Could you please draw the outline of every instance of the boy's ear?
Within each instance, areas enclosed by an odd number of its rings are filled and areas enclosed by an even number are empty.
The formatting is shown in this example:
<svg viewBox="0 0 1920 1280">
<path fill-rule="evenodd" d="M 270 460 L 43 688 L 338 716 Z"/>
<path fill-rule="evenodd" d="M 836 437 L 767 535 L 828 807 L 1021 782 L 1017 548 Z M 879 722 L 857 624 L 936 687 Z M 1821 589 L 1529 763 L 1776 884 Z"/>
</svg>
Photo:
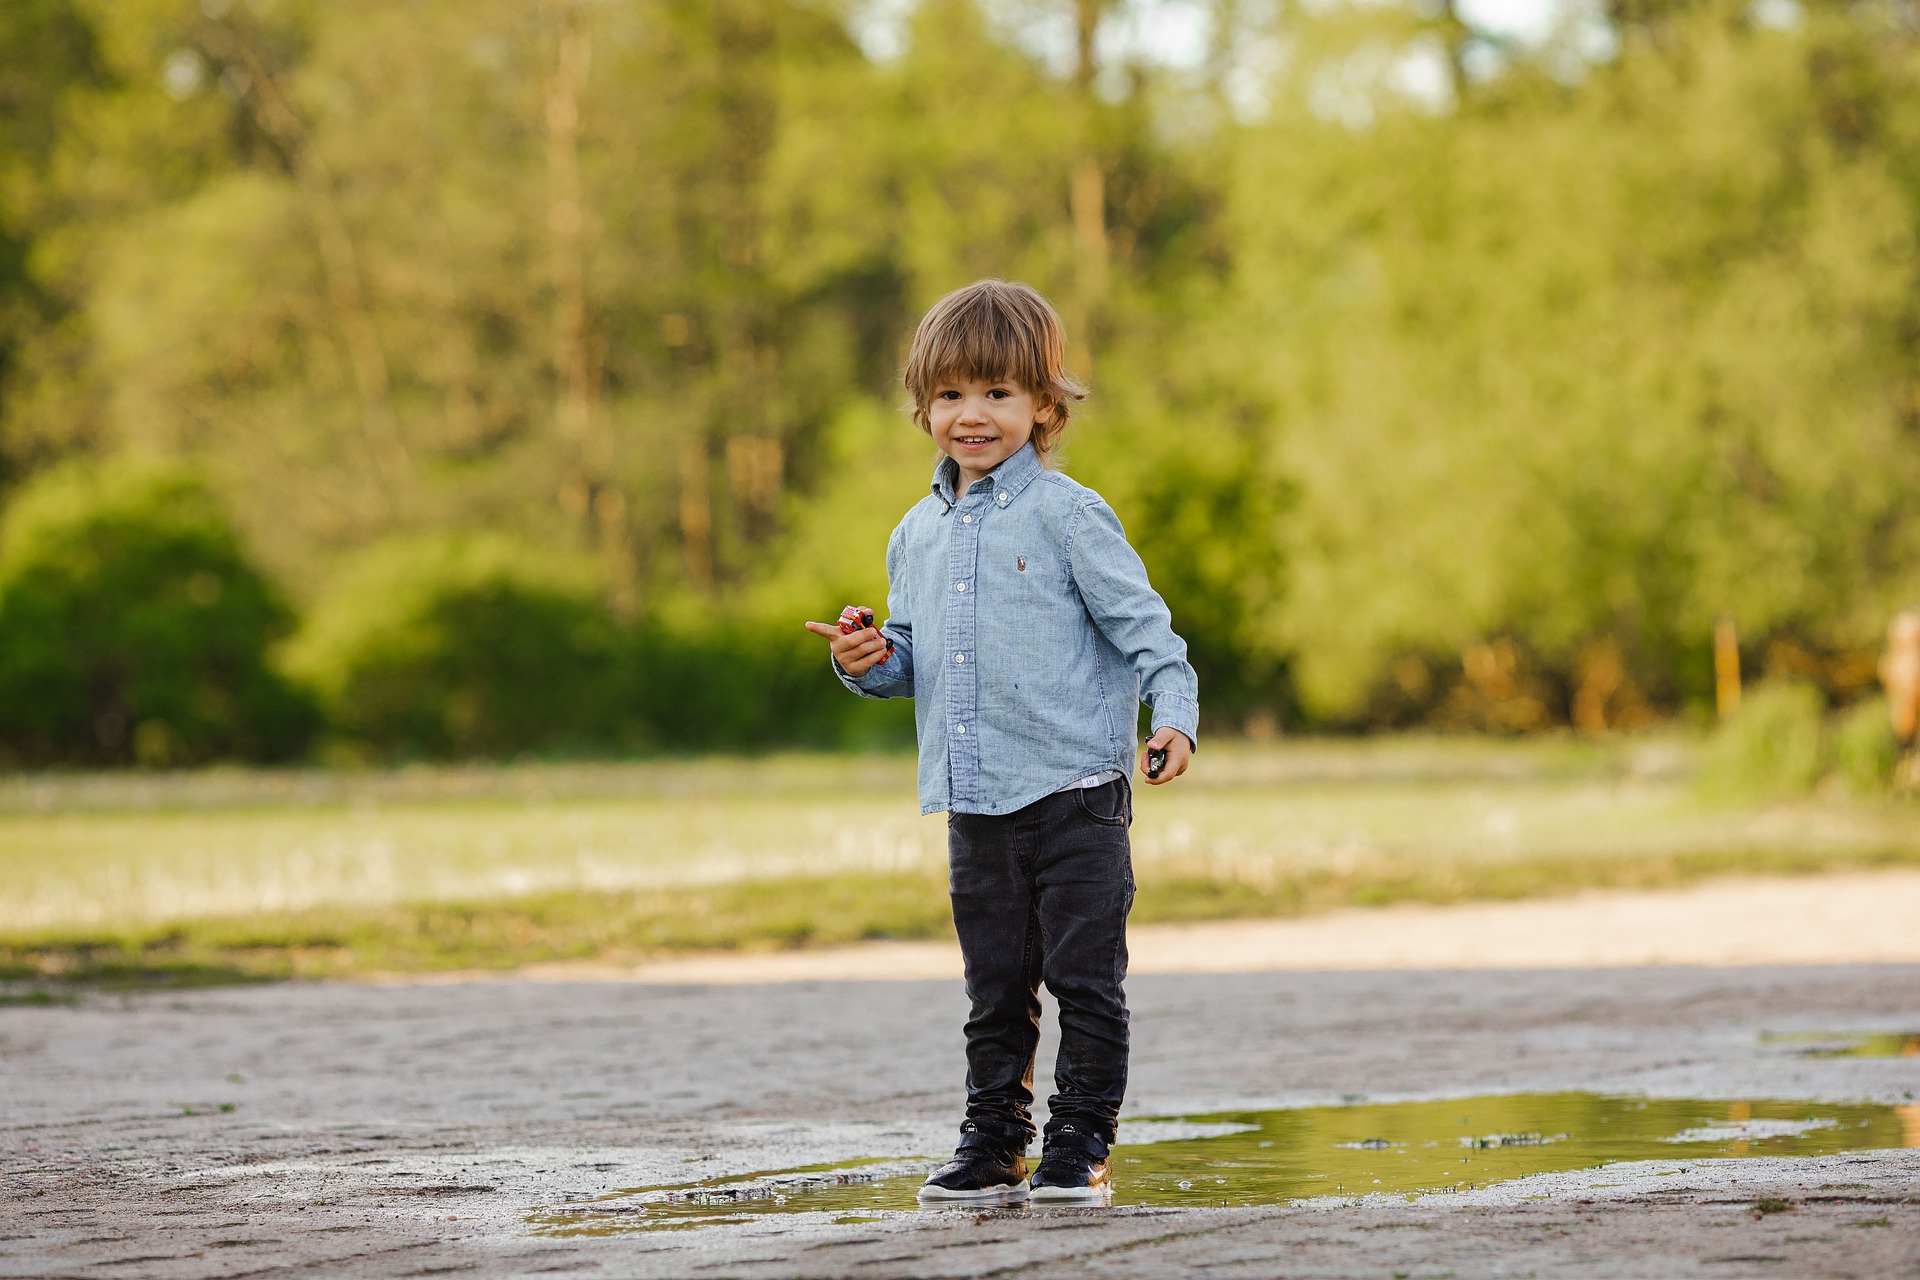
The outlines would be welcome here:
<svg viewBox="0 0 1920 1280">
<path fill-rule="evenodd" d="M 1043 426 L 1052 422 L 1055 416 L 1058 403 L 1052 400 L 1046 400 L 1037 405 L 1034 426 Z"/>
</svg>

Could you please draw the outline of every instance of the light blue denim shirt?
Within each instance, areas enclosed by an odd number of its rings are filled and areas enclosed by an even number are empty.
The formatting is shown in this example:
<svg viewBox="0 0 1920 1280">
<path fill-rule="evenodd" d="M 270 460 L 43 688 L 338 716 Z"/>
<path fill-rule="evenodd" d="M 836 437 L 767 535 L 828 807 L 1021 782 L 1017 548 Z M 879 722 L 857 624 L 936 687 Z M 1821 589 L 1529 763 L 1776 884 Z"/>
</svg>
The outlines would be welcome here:
<svg viewBox="0 0 1920 1280">
<path fill-rule="evenodd" d="M 1132 772 L 1139 703 L 1150 704 L 1154 729 L 1169 725 L 1197 741 L 1198 687 L 1185 646 L 1113 511 L 1097 493 L 1043 466 L 1030 443 L 959 496 L 957 466 L 945 457 L 935 469 L 931 494 L 912 507 L 890 537 L 887 556 L 889 614 L 881 629 L 895 646 L 891 657 L 856 678 L 833 666 L 846 686 L 865 697 L 914 697 L 919 747 L 919 787 L 922 810 L 1005 815 L 1104 769 Z"/>
</svg>

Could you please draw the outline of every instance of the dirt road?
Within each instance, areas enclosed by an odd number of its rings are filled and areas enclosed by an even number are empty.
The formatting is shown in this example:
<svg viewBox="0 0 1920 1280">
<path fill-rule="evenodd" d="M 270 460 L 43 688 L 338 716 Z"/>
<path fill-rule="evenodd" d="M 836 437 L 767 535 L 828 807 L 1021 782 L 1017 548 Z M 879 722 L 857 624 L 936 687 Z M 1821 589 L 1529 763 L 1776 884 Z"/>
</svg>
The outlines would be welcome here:
<svg viewBox="0 0 1920 1280">
<path fill-rule="evenodd" d="M 1261 972 L 1283 970 L 1454 968 L 1550 968 L 1688 964 L 1702 965 L 1920 963 L 1920 871 L 1890 871 L 1817 877 L 1729 878 L 1678 890 L 1647 892 L 1594 891 L 1559 899 L 1342 910 L 1308 918 L 1135 926 L 1129 932 L 1131 971 L 1137 974 Z M 536 980 L 732 983 L 773 981 L 954 978 L 962 973 L 957 945 L 931 943 L 888 943 L 767 955 L 702 955 L 626 968 L 575 964 L 538 967 L 521 975 Z"/>
<path fill-rule="evenodd" d="M 631 1230 L 632 1218 L 558 1235 L 540 1225 L 611 1191 L 866 1159 L 910 1160 L 949 1148 L 959 1092 L 963 994 L 952 980 L 729 985 L 495 982 L 443 985 L 309 985 L 87 998 L 74 1005 L 0 1007 L 0 1075 L 4 1075 L 0 1275 L 95 1277 L 517 1275 L 749 1276 L 1180 1275 L 1338 1276 L 1913 1275 L 1920 1270 L 1920 1148 L 1799 1159 L 1658 1159 L 1412 1199 L 1351 1194 L 1294 1206 L 778 1218 L 676 1231 Z M 1771 1032 L 1920 1030 L 1920 965 L 1146 975 L 1130 982 L 1137 1031 L 1130 1116 L 1183 1115 L 1348 1102 L 1572 1090 L 1662 1098 L 1854 1100 L 1919 1124 L 1920 1058 L 1816 1056 Z"/>
</svg>

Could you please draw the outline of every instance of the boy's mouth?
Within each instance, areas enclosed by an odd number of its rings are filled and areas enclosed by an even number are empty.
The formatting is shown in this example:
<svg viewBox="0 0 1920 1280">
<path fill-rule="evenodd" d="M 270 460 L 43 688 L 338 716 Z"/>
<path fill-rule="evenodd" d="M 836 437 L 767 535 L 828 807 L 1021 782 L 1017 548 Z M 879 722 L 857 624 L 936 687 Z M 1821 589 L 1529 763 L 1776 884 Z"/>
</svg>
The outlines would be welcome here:
<svg viewBox="0 0 1920 1280">
<path fill-rule="evenodd" d="M 967 447 L 977 447 L 988 444 L 993 443 L 995 438 L 988 436 L 958 436 L 953 438 L 957 444 Z"/>
</svg>

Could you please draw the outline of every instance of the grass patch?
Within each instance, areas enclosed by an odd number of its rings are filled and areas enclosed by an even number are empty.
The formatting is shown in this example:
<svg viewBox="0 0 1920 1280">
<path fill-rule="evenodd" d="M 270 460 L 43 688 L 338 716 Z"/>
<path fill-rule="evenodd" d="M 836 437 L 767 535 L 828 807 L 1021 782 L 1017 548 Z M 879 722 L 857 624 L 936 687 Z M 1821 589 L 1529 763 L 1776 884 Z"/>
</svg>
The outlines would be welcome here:
<svg viewBox="0 0 1920 1280">
<path fill-rule="evenodd" d="M 704 950 L 775 951 L 886 939 L 915 940 L 952 936 L 945 881 L 928 874 L 788 878 L 658 890 L 609 892 L 568 891 L 528 897 L 383 908 L 332 908 L 279 915 L 199 920 L 162 927 L 61 931 L 0 937 L 0 979 L 119 988 L 171 987 L 399 972 L 494 970 L 565 961 L 635 963 L 652 957 Z M 1291 917 L 1340 908 L 1548 897 L 1597 888 L 1652 889 L 1680 887 L 1714 877 L 1743 874 L 1802 875 L 1920 864 L 1913 850 L 1807 853 L 1761 849 L 1636 857 L 1552 858 L 1383 866 L 1351 872 L 1311 867 L 1260 882 L 1183 876 L 1143 877 L 1132 918 L 1138 923 Z"/>
<path fill-rule="evenodd" d="M 695 888 L 607 893 L 569 892 L 494 901 L 426 904 L 376 909 L 330 908 L 278 916 L 199 920 L 146 929 L 64 931 L 0 938 L 0 977 L 78 982 L 108 987 L 187 986 L 294 978 L 342 977 L 368 973 L 495 969 L 573 960 L 631 962 L 658 955 L 703 950 L 782 950 L 890 938 L 931 938 L 952 932 L 944 882 L 921 876 L 845 876 L 815 879 L 739 882 Z"/>
<path fill-rule="evenodd" d="M 948 936 L 945 820 L 919 816 L 909 758 L 797 755 L 752 759 L 414 768 L 349 772 L 224 769 L 175 774 L 49 774 L 0 777 L 0 982 L 35 991 L 208 984 L 588 961 L 617 964 L 700 950 L 768 950 Z M 1212 746 L 1190 779 L 1140 795 L 1133 839 L 1139 923 L 1296 916 L 1341 907 L 1537 898 L 1596 888 L 1664 889 L 1727 874 L 1802 874 L 1920 864 L 1920 833 L 1912 804 L 1833 789 L 1734 800 L 1704 800 L 1690 781 L 1691 742 L 1672 736 L 1604 741 L 1381 739 Z"/>
<path fill-rule="evenodd" d="M 1131 919 L 1137 923 L 1186 922 L 1233 918 L 1285 918 L 1345 907 L 1381 907 L 1407 903 L 1441 905 L 1472 901 L 1508 901 L 1559 896 L 1595 889 L 1672 889 L 1719 877 L 1743 875 L 1808 875 L 1920 865 L 1920 853 L 1906 849 L 1811 853 L 1761 849 L 1749 851 L 1710 851 L 1676 855 L 1536 858 L 1505 861 L 1389 866 L 1348 874 L 1318 868 L 1263 884 L 1213 878 L 1177 878 L 1142 885 Z"/>
</svg>

